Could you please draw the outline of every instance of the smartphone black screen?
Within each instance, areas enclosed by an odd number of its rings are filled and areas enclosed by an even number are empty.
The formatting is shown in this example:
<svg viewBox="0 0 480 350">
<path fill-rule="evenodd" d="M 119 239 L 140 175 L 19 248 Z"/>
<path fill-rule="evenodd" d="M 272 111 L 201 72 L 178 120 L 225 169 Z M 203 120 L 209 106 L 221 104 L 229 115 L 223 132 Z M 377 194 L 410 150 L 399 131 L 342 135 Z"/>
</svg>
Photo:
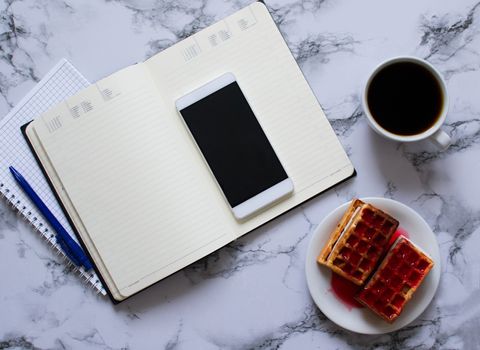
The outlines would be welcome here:
<svg viewBox="0 0 480 350">
<path fill-rule="evenodd" d="M 234 82 L 181 110 L 180 112 L 231 206 L 234 207 L 278 183 L 284 180 L 288 177 L 265 134 L 237 83 Z"/>
</svg>

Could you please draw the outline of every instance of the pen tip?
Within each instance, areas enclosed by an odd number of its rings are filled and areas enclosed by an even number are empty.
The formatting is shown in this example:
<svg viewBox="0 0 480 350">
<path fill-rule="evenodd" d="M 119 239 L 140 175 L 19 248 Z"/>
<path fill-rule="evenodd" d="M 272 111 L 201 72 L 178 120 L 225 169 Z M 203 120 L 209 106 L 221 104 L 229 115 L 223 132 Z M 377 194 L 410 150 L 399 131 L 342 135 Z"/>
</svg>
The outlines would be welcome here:
<svg viewBox="0 0 480 350">
<path fill-rule="evenodd" d="M 13 166 L 9 166 L 9 168 L 10 172 L 14 175 L 17 175 L 18 173 L 18 172 Z"/>
</svg>

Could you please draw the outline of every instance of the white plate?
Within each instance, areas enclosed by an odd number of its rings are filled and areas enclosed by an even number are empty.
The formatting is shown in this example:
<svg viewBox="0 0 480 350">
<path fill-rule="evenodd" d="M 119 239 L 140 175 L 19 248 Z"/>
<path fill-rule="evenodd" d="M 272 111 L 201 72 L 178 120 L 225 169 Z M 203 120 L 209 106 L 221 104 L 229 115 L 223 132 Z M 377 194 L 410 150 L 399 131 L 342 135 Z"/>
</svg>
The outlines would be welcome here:
<svg viewBox="0 0 480 350">
<path fill-rule="evenodd" d="M 331 290 L 331 271 L 327 268 L 318 264 L 315 260 L 337 224 L 345 212 L 350 202 L 343 204 L 331 212 L 318 226 L 312 237 L 308 248 L 306 260 L 306 275 L 308 287 L 313 300 L 319 308 L 327 317 L 338 325 L 354 332 L 365 334 L 379 334 L 391 332 L 400 329 L 414 320 L 424 311 L 431 301 L 438 286 L 441 272 L 440 265 L 440 256 L 436 237 L 428 225 L 421 216 L 412 209 L 401 203 L 389 199 L 373 198 L 362 198 L 362 200 L 373 205 L 395 217 L 400 223 L 399 227 L 408 232 L 410 239 L 427 253 L 435 262 L 434 266 L 406 306 L 402 313 L 393 324 L 389 324 L 366 308 L 350 308 L 337 298 Z"/>
</svg>

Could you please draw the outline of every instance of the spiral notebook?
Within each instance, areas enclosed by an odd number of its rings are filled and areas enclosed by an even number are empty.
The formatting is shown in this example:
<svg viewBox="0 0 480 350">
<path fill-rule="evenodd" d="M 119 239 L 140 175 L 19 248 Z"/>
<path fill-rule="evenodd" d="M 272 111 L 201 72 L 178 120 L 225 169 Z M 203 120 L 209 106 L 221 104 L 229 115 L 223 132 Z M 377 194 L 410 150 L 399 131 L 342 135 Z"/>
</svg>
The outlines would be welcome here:
<svg viewBox="0 0 480 350">
<path fill-rule="evenodd" d="M 353 175 L 354 169 L 266 7 L 257 2 L 181 41 L 144 62 L 126 68 L 92 85 L 46 112 L 26 128 L 26 135 L 46 172 L 108 292 L 115 302 L 122 301 L 218 249 Z M 236 220 L 202 157 L 175 109 L 176 99 L 226 72 L 233 73 L 282 164 L 294 184 L 294 194 L 244 221 Z"/>
<path fill-rule="evenodd" d="M 42 216 L 30 200 L 23 192 L 11 176 L 8 167 L 12 165 L 22 172 L 56 217 L 73 237 L 73 231 L 28 146 L 22 134 L 20 127 L 46 111 L 52 106 L 71 96 L 90 84 L 67 60 L 62 59 L 0 122 L 0 194 L 10 205 L 53 249 L 61 257 L 76 271 L 85 282 L 104 296 L 106 292 L 95 273 L 86 271 L 73 265 L 60 248 L 55 239 L 54 231 L 48 223 L 42 219 Z"/>
</svg>

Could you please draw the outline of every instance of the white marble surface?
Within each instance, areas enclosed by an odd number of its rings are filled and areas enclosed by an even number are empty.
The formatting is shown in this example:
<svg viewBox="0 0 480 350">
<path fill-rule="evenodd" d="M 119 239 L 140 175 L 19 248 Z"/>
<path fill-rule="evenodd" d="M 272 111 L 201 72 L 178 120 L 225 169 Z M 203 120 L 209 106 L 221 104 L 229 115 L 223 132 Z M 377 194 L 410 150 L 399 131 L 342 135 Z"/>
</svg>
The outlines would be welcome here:
<svg viewBox="0 0 480 350">
<path fill-rule="evenodd" d="M 51 252 L 2 202 L 0 211 L 0 349 L 18 348 L 33 349 L 244 349 L 476 349 L 480 347 L 480 229 L 480 187 L 477 179 L 480 172 L 480 101 L 479 97 L 480 65 L 480 3 L 469 0 L 380 1 L 274 0 L 267 4 L 358 172 L 358 176 L 215 253 L 118 306 L 94 294 L 52 256 Z M 350 333 L 333 324 L 315 307 L 308 293 L 304 273 L 304 259 L 308 242 L 316 226 L 328 212 L 354 196 L 382 196 L 398 200 L 417 210 L 429 223 L 437 235 L 442 256 L 442 276 L 439 289 L 431 305 L 413 324 L 395 333 L 378 336 L 361 336 Z M 66 57 L 92 82 L 125 66 L 142 60 L 249 3 L 242 0 L 185 0 L 154 1 L 127 0 L 101 1 L 45 0 L 29 1 L 8 0 L 0 2 L 0 115 L 4 115 L 61 57 Z M 404 145 L 382 140 L 368 128 L 359 103 L 359 92 L 368 73 L 377 64 L 388 57 L 407 54 L 426 58 L 444 74 L 448 85 L 451 105 L 445 128 L 452 135 L 453 144 L 446 152 L 439 152 L 427 143 Z"/>
</svg>

